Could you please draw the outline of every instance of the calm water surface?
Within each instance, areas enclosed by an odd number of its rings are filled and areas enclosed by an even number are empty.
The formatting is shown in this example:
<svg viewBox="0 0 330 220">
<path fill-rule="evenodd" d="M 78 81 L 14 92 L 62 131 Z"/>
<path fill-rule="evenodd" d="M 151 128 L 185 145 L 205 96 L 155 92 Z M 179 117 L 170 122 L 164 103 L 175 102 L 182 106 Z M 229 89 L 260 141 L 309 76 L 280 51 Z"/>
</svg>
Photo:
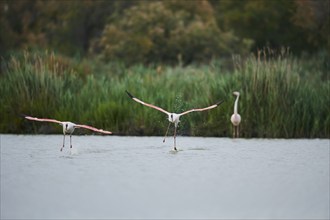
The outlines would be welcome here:
<svg viewBox="0 0 330 220">
<path fill-rule="evenodd" d="M 177 137 L 177 143 L 180 151 L 175 154 L 172 150 L 172 140 L 168 139 L 166 144 L 162 143 L 162 137 L 77 136 L 73 136 L 73 149 L 68 148 L 69 138 L 63 152 L 59 151 L 62 141 L 62 135 L 1 135 L 1 219 L 59 219 L 144 218 L 157 219 L 161 218 L 244 219 L 268 218 L 273 219 L 329 219 L 329 140 L 238 139 L 218 138 Z"/>
</svg>

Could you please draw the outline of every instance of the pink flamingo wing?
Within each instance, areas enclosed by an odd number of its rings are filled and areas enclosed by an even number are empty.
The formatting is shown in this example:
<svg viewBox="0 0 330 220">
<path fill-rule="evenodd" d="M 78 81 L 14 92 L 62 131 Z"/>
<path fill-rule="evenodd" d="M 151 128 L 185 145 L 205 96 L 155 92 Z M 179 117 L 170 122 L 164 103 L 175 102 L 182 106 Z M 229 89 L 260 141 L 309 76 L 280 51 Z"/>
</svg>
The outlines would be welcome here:
<svg viewBox="0 0 330 220">
<path fill-rule="evenodd" d="M 184 112 L 180 114 L 179 115 L 181 116 L 189 113 L 192 112 L 198 111 L 198 112 L 212 109 L 220 105 L 223 101 L 220 101 L 215 104 L 204 108 L 194 109 L 189 110 Z"/>
<path fill-rule="evenodd" d="M 39 121 L 46 122 L 50 122 L 62 124 L 62 122 L 54 119 L 40 118 L 33 117 L 29 116 L 25 116 L 26 119 L 30 120 Z"/>
<path fill-rule="evenodd" d="M 155 106 L 151 104 L 146 103 L 133 96 L 133 95 L 126 90 L 126 92 L 130 98 L 139 103 L 146 106 L 153 108 L 166 114 L 170 114 L 170 113 L 163 109 L 159 107 Z"/>
<path fill-rule="evenodd" d="M 86 125 L 75 125 L 76 128 L 83 128 L 95 131 L 101 133 L 108 134 L 112 134 L 112 132 L 101 129 L 97 129 L 97 128 Z"/>
<path fill-rule="evenodd" d="M 166 114 L 168 114 L 170 113 L 165 110 L 161 108 L 148 103 L 146 103 L 134 97 L 133 100 L 135 100 L 137 102 L 141 103 L 143 105 L 153 108 L 162 112 Z"/>
</svg>

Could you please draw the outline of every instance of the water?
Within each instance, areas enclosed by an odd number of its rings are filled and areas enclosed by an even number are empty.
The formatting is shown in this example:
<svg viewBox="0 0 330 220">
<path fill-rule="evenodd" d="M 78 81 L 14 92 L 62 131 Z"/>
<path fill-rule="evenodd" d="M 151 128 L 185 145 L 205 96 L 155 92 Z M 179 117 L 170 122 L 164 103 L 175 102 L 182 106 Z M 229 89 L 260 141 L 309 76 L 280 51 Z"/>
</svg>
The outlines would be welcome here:
<svg viewBox="0 0 330 220">
<path fill-rule="evenodd" d="M 17 218 L 30 219 L 74 219 L 131 218 L 156 219 L 162 218 L 237 219 L 283 219 L 329 219 L 329 140 L 301 140 L 243 139 L 178 137 L 177 141 L 180 151 L 176 153 L 172 151 L 172 140 L 168 139 L 166 143 L 162 144 L 162 137 L 77 136 L 73 136 L 73 149 L 68 148 L 69 138 L 63 152 L 59 151 L 62 141 L 62 135 L 1 135 L 1 219 L 13 219 Z"/>
</svg>

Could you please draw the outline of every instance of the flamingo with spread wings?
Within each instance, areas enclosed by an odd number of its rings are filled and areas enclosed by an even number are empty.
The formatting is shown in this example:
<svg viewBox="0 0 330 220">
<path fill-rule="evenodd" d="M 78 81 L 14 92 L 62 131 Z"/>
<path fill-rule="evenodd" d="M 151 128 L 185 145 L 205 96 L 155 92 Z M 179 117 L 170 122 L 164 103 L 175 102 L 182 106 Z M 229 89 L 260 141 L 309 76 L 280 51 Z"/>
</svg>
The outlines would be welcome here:
<svg viewBox="0 0 330 220">
<path fill-rule="evenodd" d="M 29 116 L 25 116 L 26 119 L 35 121 L 48 122 L 56 123 L 62 125 L 63 129 L 63 144 L 60 150 L 62 151 L 65 145 L 65 135 L 68 134 L 70 135 L 70 148 L 72 148 L 72 133 L 74 132 L 75 128 L 83 128 L 91 130 L 97 132 L 105 134 L 112 134 L 112 132 L 103 130 L 102 129 L 98 129 L 87 125 L 83 125 L 77 124 L 71 122 L 65 121 L 59 121 L 54 119 L 40 118 L 33 117 Z"/>
<path fill-rule="evenodd" d="M 180 117 L 186 114 L 193 112 L 199 112 L 212 109 L 215 108 L 220 105 L 223 101 L 220 101 L 215 104 L 204 108 L 192 109 L 178 114 L 176 113 L 171 113 L 161 108 L 151 104 L 146 103 L 135 97 L 130 93 L 126 90 L 126 92 L 130 98 L 131 98 L 135 101 L 143 105 L 153 108 L 166 114 L 167 114 L 169 122 L 169 124 L 164 137 L 163 141 L 164 143 L 168 132 L 170 124 L 173 123 L 174 123 L 174 150 L 177 151 L 176 144 L 176 132 Z"/>
</svg>

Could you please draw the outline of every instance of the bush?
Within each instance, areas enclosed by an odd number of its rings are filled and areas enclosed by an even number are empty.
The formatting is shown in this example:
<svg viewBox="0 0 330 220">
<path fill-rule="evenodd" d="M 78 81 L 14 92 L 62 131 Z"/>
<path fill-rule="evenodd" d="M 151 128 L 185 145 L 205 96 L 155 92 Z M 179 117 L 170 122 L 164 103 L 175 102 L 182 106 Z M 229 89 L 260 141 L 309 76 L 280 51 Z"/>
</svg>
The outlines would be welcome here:
<svg viewBox="0 0 330 220">
<path fill-rule="evenodd" d="M 142 63 L 156 63 L 160 62 L 169 63 L 180 63 L 187 64 L 193 61 L 198 62 L 208 61 L 219 56 L 229 56 L 233 53 L 244 53 L 248 51 L 251 42 L 247 41 L 240 41 L 230 32 L 225 33 L 220 30 L 217 25 L 214 17 L 212 8 L 208 1 L 187 1 L 183 2 L 177 1 L 154 1 L 152 2 L 143 2 L 126 10 L 124 15 L 113 23 L 106 26 L 101 37 L 96 45 L 92 50 L 101 52 L 102 57 L 106 60 L 124 60 L 127 64 Z"/>
</svg>

